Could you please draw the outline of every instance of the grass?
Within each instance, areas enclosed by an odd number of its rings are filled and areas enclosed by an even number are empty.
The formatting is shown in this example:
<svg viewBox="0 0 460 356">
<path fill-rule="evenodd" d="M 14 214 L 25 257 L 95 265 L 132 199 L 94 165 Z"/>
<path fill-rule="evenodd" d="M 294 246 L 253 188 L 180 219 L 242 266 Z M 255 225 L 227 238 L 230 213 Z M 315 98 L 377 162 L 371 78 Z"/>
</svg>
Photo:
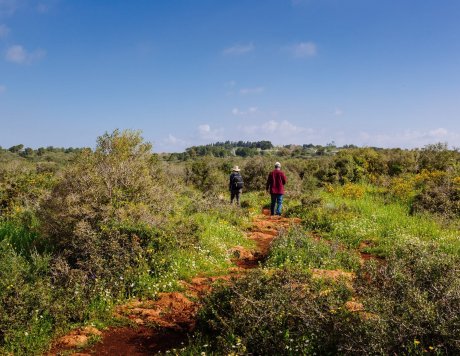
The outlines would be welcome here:
<svg viewBox="0 0 460 356">
<path fill-rule="evenodd" d="M 33 243 L 37 237 L 37 233 L 31 229 L 15 221 L 4 220 L 0 222 L 0 241 L 6 240 L 11 243 L 15 250 L 19 253 L 27 255 L 30 253 Z"/>
<path fill-rule="evenodd" d="M 460 331 L 458 295 L 458 259 L 460 255 L 460 237 L 454 221 L 448 223 L 431 214 L 410 215 L 408 203 L 383 196 L 378 188 L 363 184 L 357 184 L 352 187 L 334 187 L 320 193 L 321 200 L 301 205 L 292 204 L 289 215 L 301 214 L 303 225 L 294 228 L 275 239 L 264 269 L 259 270 L 229 286 L 224 286 L 206 299 L 198 324 L 198 333 L 186 349 L 174 350 L 173 354 L 228 354 L 265 353 L 260 350 L 276 350 L 277 354 L 377 354 L 457 354 Z M 355 272 L 351 287 L 334 285 L 333 281 L 310 279 L 312 268 L 337 269 Z M 374 260 L 360 261 L 358 250 L 386 257 L 383 263 Z M 262 194 L 251 197 L 254 201 L 263 202 Z M 320 288 L 315 291 L 315 283 L 329 283 Z M 362 306 L 363 310 L 350 310 L 350 306 Z"/>
<path fill-rule="evenodd" d="M 329 269 L 341 269 L 347 271 L 355 271 L 360 265 L 359 255 L 356 253 L 345 248 L 337 241 L 327 241 L 315 238 L 315 236 L 308 232 L 305 228 L 299 227 L 288 232 L 275 240 L 266 263 L 267 267 L 288 268 L 294 268 L 304 270 L 308 270 L 312 268 Z"/>
<path fill-rule="evenodd" d="M 244 230 L 249 224 L 249 217 L 245 209 L 241 210 L 223 205 L 201 212 L 196 212 L 189 215 L 181 214 L 179 221 L 171 220 L 171 227 L 166 231 L 170 244 L 163 250 L 153 249 L 150 259 L 139 271 L 122 295 L 113 295 L 103 288 L 96 292 L 87 302 L 83 311 L 84 317 L 80 322 L 67 320 L 65 314 L 77 298 L 77 290 L 58 293 L 53 288 L 50 278 L 51 269 L 48 260 L 35 252 L 33 246 L 37 235 L 14 221 L 4 221 L 0 223 L 0 242 L 7 253 L 0 255 L 0 264 L 4 267 L 0 286 L 4 285 L 4 290 L 0 292 L 0 297 L 4 297 L 4 302 L 0 307 L 0 335 L 4 333 L 0 346 L 0 353 L 27 354 L 40 354 L 45 351 L 52 338 L 74 327 L 91 322 L 98 325 L 111 325 L 116 322 L 110 316 L 114 305 L 132 297 L 154 297 L 159 292 L 181 290 L 180 280 L 188 280 L 196 276 L 209 276 L 228 273 L 228 268 L 232 266 L 230 248 L 239 245 L 251 250 L 255 244 L 245 236 Z M 24 302 L 30 310 L 40 309 L 40 315 L 29 317 L 28 311 L 21 307 Z M 8 313 L 1 313 L 1 308 L 6 305 L 6 297 L 11 305 Z M 49 315 L 49 310 L 59 314 L 59 323 Z M 24 312 L 19 316 L 11 312 L 13 306 Z M 12 297 L 17 290 L 21 292 L 21 299 L 17 300 Z M 185 227 L 179 226 L 184 220 L 188 223 Z M 40 288 L 28 288 L 33 283 Z M 14 324 L 10 322 L 8 318 L 14 320 Z"/>
<path fill-rule="evenodd" d="M 157 258 L 158 265 L 157 272 L 152 280 L 148 283 L 151 291 L 156 292 L 170 291 L 180 289 L 179 280 L 189 280 L 194 277 L 198 276 L 211 276 L 226 273 L 232 265 L 230 259 L 231 255 L 229 251 L 233 247 L 238 245 L 250 249 L 254 247 L 254 242 L 246 238 L 242 230 L 215 214 L 208 214 L 200 213 L 193 217 L 194 221 L 203 228 L 198 234 L 196 244 L 185 249 L 176 249 L 165 253 Z"/>
<path fill-rule="evenodd" d="M 345 197 L 342 187 L 336 187 L 330 192 L 323 192 L 321 196 L 323 204 L 304 213 L 304 222 L 307 228 L 318 231 L 323 237 L 332 240 L 337 240 L 351 248 L 364 248 L 364 251 L 384 256 L 388 254 L 395 246 L 413 241 L 426 244 L 434 244 L 442 251 L 456 255 L 460 255 L 460 232 L 451 225 L 447 226 L 429 214 L 417 215 L 410 215 L 406 203 L 395 201 L 389 202 L 377 192 L 374 188 L 363 185 L 364 193 L 361 197 Z"/>
<path fill-rule="evenodd" d="M 232 265 L 229 249 L 238 245 L 251 250 L 255 244 L 245 236 L 244 230 L 250 226 L 250 218 L 261 213 L 261 207 L 269 205 L 270 197 L 266 192 L 246 192 L 242 194 L 241 208 L 231 207 L 227 202 L 209 199 L 197 203 L 195 194 L 177 201 L 180 206 L 170 218 L 170 223 L 159 235 L 156 248 L 152 241 L 151 251 L 125 290 L 118 295 L 112 295 L 102 289 L 88 300 L 78 299 L 71 288 L 60 295 L 53 291 L 48 256 L 35 253 L 34 242 L 37 236 L 32 224 L 22 224 L 18 221 L 0 221 L 0 244 L 5 252 L 0 258 L 3 271 L 4 290 L 0 293 L 11 305 L 5 304 L 4 316 L 8 315 L 9 320 L 0 318 L 0 326 L 8 331 L 7 339 L 1 340 L 0 353 L 35 354 L 45 351 L 53 335 L 63 332 L 71 327 L 92 322 L 102 326 L 115 323 L 110 317 L 113 306 L 130 297 L 155 297 L 158 292 L 181 290 L 180 280 L 189 280 L 196 276 L 209 276 L 225 274 Z M 276 239 L 266 264 L 268 274 L 277 270 L 298 271 L 308 275 L 312 268 L 358 271 L 360 267 L 358 250 L 389 257 L 398 247 L 414 243 L 428 248 L 432 245 L 435 249 L 454 255 L 460 255 L 460 236 L 457 229 L 438 220 L 432 215 L 410 215 L 407 202 L 387 198 L 375 187 L 362 184 L 351 187 L 333 187 L 320 193 L 320 200 L 307 200 L 312 204 L 303 206 L 297 201 L 287 195 L 283 207 L 284 212 L 291 210 L 302 215 L 303 225 L 288 232 Z M 65 314 L 78 308 L 83 305 L 84 316 L 78 321 L 69 321 Z M 16 307 L 24 312 L 20 315 L 11 311 Z M 40 313 L 34 316 L 33 311 L 38 309 Z M 28 305 L 27 311 L 20 303 Z M 237 339 L 233 345 L 238 346 Z M 20 298 L 13 297 L 20 294 Z"/>
</svg>

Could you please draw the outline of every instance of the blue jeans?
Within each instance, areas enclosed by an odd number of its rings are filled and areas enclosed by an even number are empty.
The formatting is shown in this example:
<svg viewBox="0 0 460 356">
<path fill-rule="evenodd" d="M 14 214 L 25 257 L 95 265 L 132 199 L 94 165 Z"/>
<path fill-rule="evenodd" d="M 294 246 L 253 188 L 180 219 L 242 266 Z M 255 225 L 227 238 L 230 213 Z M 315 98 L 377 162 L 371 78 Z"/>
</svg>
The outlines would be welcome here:
<svg viewBox="0 0 460 356">
<path fill-rule="evenodd" d="M 271 194 L 271 215 L 275 215 L 275 204 L 276 206 L 276 215 L 281 215 L 282 204 L 283 200 L 283 194 Z"/>
<path fill-rule="evenodd" d="M 231 190 L 231 204 L 233 204 L 233 201 L 236 200 L 236 205 L 240 205 L 240 196 L 242 192 L 242 189 L 238 189 L 236 190 Z"/>
</svg>

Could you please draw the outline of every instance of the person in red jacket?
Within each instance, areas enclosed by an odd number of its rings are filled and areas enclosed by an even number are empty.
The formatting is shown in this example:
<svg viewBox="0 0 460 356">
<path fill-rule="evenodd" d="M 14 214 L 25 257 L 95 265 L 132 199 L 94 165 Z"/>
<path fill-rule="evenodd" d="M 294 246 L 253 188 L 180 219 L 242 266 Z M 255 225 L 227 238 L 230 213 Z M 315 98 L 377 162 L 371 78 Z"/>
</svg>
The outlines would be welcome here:
<svg viewBox="0 0 460 356">
<path fill-rule="evenodd" d="M 281 170 L 281 165 L 278 161 L 275 164 L 275 169 L 269 173 L 266 185 L 266 189 L 271 195 L 271 216 L 275 215 L 275 204 L 276 206 L 276 215 L 281 215 L 283 196 L 285 192 L 284 187 L 287 181 L 286 175 Z"/>
</svg>

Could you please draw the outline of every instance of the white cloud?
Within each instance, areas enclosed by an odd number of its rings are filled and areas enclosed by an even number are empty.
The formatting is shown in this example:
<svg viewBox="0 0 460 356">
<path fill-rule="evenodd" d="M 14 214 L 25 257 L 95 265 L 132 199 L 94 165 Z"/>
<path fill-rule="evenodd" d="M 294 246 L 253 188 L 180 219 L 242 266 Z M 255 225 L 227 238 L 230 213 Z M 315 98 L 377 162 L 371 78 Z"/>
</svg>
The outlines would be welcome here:
<svg viewBox="0 0 460 356">
<path fill-rule="evenodd" d="M 236 116 L 245 116 L 257 113 L 258 112 L 258 108 L 256 107 L 251 107 L 246 110 L 241 110 L 237 108 L 233 108 L 232 110 L 232 114 Z"/>
<path fill-rule="evenodd" d="M 174 145 L 181 145 L 186 144 L 186 141 L 176 137 L 171 134 L 169 134 L 167 138 L 163 141 L 165 144 Z"/>
<path fill-rule="evenodd" d="M 418 147 L 422 147 L 428 144 L 439 142 L 448 142 L 456 145 L 460 140 L 460 133 L 449 131 L 444 128 L 437 128 L 435 129 L 426 131 L 408 130 L 392 133 L 377 133 L 361 132 L 358 137 L 359 144 L 370 146 L 391 147 L 411 148 Z"/>
<path fill-rule="evenodd" d="M 7 50 L 6 55 L 6 59 L 9 61 L 19 63 L 25 62 L 27 55 L 25 50 L 22 46 L 18 45 L 14 45 Z"/>
<path fill-rule="evenodd" d="M 2 24 L 0 26 L 0 39 L 5 38 L 9 35 L 10 31 L 10 30 L 6 25 Z"/>
<path fill-rule="evenodd" d="M 8 88 L 4 85 L 0 85 L 0 95 L 5 93 L 7 89 Z"/>
<path fill-rule="evenodd" d="M 306 131 L 306 129 L 295 125 L 286 120 L 284 120 L 280 122 L 278 122 L 274 120 L 270 120 L 262 126 L 263 131 L 267 132 L 268 133 L 277 133 L 283 136 L 288 136 L 293 134 L 302 133 Z"/>
<path fill-rule="evenodd" d="M 210 132 L 211 130 L 211 129 L 210 125 L 207 124 L 203 124 L 198 126 L 198 131 L 199 129 L 200 134 L 205 134 Z"/>
<path fill-rule="evenodd" d="M 39 13 L 43 14 L 48 12 L 49 11 L 49 7 L 48 5 L 43 3 L 39 3 L 36 8 Z"/>
<path fill-rule="evenodd" d="M 236 88 L 237 82 L 234 80 L 232 80 L 225 83 L 225 87 L 227 91 L 227 95 L 233 95 L 235 94 L 234 90 L 236 90 Z"/>
<path fill-rule="evenodd" d="M 316 56 L 317 52 L 317 47 L 315 43 L 313 42 L 301 42 L 299 43 L 294 45 L 289 48 L 291 52 L 295 58 L 310 58 Z"/>
<path fill-rule="evenodd" d="M 32 52 L 28 52 L 23 46 L 19 45 L 13 45 L 7 49 L 5 57 L 7 61 L 19 64 L 29 64 L 38 61 L 46 56 L 46 51 L 39 49 Z"/>
<path fill-rule="evenodd" d="M 227 82 L 226 81 L 225 86 L 228 88 L 234 88 L 236 86 L 237 82 L 235 80 L 231 80 Z"/>
<path fill-rule="evenodd" d="M 244 45 L 238 44 L 231 47 L 226 48 L 221 52 L 225 55 L 240 55 L 248 53 L 254 50 L 256 48 L 255 47 L 252 42 Z"/>
<path fill-rule="evenodd" d="M 444 138 L 448 136 L 449 134 L 449 133 L 446 129 L 442 128 L 439 128 L 432 130 L 428 132 L 428 136 L 430 137 L 437 138 Z"/>
<path fill-rule="evenodd" d="M 212 129 L 210 125 L 208 124 L 203 124 L 198 126 L 198 134 L 200 139 L 207 140 L 218 140 L 222 139 L 224 130 L 222 128 L 216 129 Z"/>
<path fill-rule="evenodd" d="M 337 116 L 342 116 L 344 114 L 343 110 L 339 109 L 340 108 L 336 108 L 334 111 L 334 115 Z"/>
<path fill-rule="evenodd" d="M 41 0 L 36 6 L 35 8 L 37 12 L 41 14 L 45 14 L 51 11 L 57 5 L 60 0 Z"/>
<path fill-rule="evenodd" d="M 15 14 L 18 10 L 25 9 L 35 11 L 38 13 L 43 14 L 48 13 L 51 9 L 57 5 L 60 0 L 32 0 L 34 1 L 28 0 L 0 0 L 0 16 L 11 16 Z"/>
<path fill-rule="evenodd" d="M 0 15 L 5 15 L 9 16 L 13 14 L 20 6 L 22 2 L 21 0 L 0 0 Z"/>
<path fill-rule="evenodd" d="M 286 120 L 278 121 L 274 120 L 270 120 L 257 125 L 239 125 L 238 130 L 249 136 L 251 140 L 266 139 L 273 141 L 275 143 L 304 143 L 314 138 L 315 130 L 298 126 Z"/>
<path fill-rule="evenodd" d="M 292 6 L 296 7 L 297 6 L 304 5 L 310 2 L 308 1 L 310 0 L 291 0 L 291 2 Z"/>
<path fill-rule="evenodd" d="M 154 148 L 156 152 L 180 152 L 184 151 L 186 147 L 190 146 L 189 142 L 183 139 L 177 137 L 171 134 L 170 134 L 165 138 L 164 138 L 154 145 Z"/>
<path fill-rule="evenodd" d="M 184 149 L 188 144 L 188 142 L 171 134 L 169 134 L 167 138 L 163 139 L 160 144 L 160 146 L 164 149 L 172 149 L 170 148 L 179 149 Z"/>
<path fill-rule="evenodd" d="M 37 5 L 37 9 L 38 13 L 43 14 L 45 14 L 50 11 L 50 6 L 49 4 L 41 3 Z"/>
<path fill-rule="evenodd" d="M 256 87 L 254 88 L 243 88 L 239 90 L 240 94 L 245 95 L 255 94 L 259 94 L 263 92 L 264 92 L 265 88 L 263 87 Z"/>
</svg>

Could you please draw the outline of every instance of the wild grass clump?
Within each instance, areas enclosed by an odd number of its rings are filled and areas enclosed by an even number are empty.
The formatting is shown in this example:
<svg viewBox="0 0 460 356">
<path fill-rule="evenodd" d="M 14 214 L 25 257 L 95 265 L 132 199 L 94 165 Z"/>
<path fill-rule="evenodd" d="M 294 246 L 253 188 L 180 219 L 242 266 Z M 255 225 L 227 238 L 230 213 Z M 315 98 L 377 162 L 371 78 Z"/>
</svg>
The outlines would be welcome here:
<svg viewBox="0 0 460 356">
<path fill-rule="evenodd" d="M 231 257 L 230 249 L 235 246 L 242 246 L 249 249 L 253 248 L 253 242 L 247 239 L 238 226 L 233 225 L 231 220 L 226 219 L 218 213 L 209 212 L 192 214 L 188 220 L 193 227 L 192 229 L 185 228 L 182 232 L 188 236 L 174 235 L 181 227 L 176 221 L 168 227 L 169 234 L 174 234 L 171 240 L 175 244 L 161 251 L 152 250 L 149 260 L 151 280 L 151 286 L 158 291 L 162 291 L 169 286 L 166 290 L 170 290 L 176 280 L 186 280 L 198 275 L 215 275 L 223 273 L 231 266 Z M 187 242 L 181 245 L 181 241 Z"/>
<path fill-rule="evenodd" d="M 355 271 L 360 265 L 359 254 L 349 250 L 338 241 L 327 241 L 309 232 L 301 227 L 297 228 L 293 228 L 288 232 L 279 236 L 275 239 L 271 249 L 266 263 L 268 267 L 293 268 L 307 270 L 312 268 L 331 269 L 340 269 L 348 271 Z"/>
<path fill-rule="evenodd" d="M 364 248 L 368 252 L 384 256 L 392 251 L 395 245 L 403 244 L 412 241 L 432 242 L 445 252 L 460 255 L 460 246 L 458 230 L 455 226 L 455 220 L 440 220 L 434 215 L 425 212 L 416 214 L 410 214 L 407 204 L 401 201 L 389 201 L 382 195 L 378 187 L 368 185 L 364 185 L 362 189 L 366 193 L 359 198 L 347 196 L 344 192 L 344 187 L 338 186 L 331 187 L 321 193 L 321 203 L 314 206 L 301 206 L 291 211 L 291 215 L 301 217 L 302 223 L 306 228 L 314 231 L 323 238 L 332 241 L 338 241 L 348 247 L 357 249 Z"/>
<path fill-rule="evenodd" d="M 5 220 L 0 220 L 0 241 L 6 240 L 10 243 L 16 252 L 24 256 L 28 257 L 35 247 L 34 246 L 38 236 L 37 227 L 34 220 L 33 226 L 29 226 L 23 220 L 17 221 L 11 219 Z"/>
</svg>

